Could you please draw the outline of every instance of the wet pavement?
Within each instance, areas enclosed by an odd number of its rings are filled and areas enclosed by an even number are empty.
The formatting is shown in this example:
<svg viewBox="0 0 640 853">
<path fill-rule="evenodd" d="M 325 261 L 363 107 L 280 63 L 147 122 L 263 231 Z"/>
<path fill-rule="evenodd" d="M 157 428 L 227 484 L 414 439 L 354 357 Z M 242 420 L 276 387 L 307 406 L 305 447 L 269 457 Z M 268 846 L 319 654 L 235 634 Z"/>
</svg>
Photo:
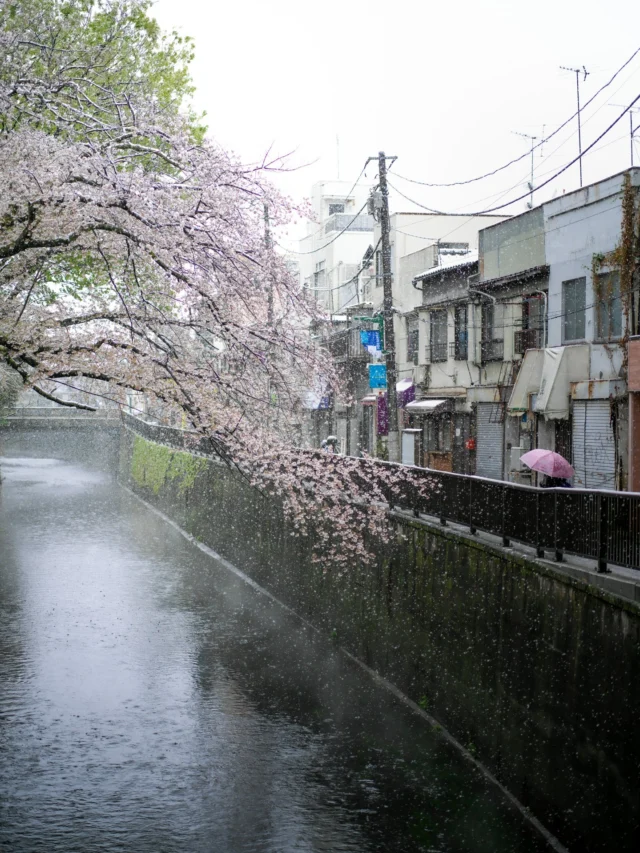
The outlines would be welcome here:
<svg viewBox="0 0 640 853">
<path fill-rule="evenodd" d="M 0 850 L 15 853 L 112 853 L 287 853 L 291 851 L 406 853 L 413 851 L 540 851 L 550 849 L 521 815 L 442 737 L 341 654 L 334 646 L 198 549 L 106 475 L 58 459 L 3 458 L 0 491 Z"/>
</svg>

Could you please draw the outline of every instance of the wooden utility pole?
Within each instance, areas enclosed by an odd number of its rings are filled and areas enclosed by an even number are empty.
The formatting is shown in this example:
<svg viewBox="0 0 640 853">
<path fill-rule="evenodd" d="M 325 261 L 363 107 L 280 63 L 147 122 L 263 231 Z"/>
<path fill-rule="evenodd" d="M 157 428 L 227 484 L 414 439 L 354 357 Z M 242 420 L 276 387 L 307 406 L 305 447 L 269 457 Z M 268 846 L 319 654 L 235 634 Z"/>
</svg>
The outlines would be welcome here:
<svg viewBox="0 0 640 853">
<path fill-rule="evenodd" d="M 383 305 L 384 337 L 383 348 L 386 360 L 387 405 L 389 429 L 388 434 L 388 457 L 390 461 L 400 462 L 400 442 L 398 424 L 397 393 L 396 385 L 397 379 L 395 353 L 395 340 L 393 310 L 393 277 L 391 267 L 390 224 L 386 160 L 395 161 L 396 157 L 387 157 L 381 150 L 377 158 L 370 158 L 367 162 L 378 159 L 378 168 L 379 186 L 381 198 L 380 217 L 383 279 Z"/>
</svg>

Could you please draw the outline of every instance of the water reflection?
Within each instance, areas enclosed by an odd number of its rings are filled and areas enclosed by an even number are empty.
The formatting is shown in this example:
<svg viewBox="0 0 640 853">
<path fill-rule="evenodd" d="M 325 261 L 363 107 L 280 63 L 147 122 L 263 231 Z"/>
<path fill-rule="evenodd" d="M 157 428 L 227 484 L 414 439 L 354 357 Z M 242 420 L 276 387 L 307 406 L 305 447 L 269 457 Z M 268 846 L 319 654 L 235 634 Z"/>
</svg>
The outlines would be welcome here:
<svg viewBox="0 0 640 853">
<path fill-rule="evenodd" d="M 2 462 L 0 543 L 0 844 L 16 853 L 90 851 L 196 851 L 224 853 L 303 851 L 530 851 L 547 849 L 524 821 L 443 740 L 340 655 L 333 647 L 202 553 L 103 474 L 54 460 L 16 458 Z"/>
</svg>

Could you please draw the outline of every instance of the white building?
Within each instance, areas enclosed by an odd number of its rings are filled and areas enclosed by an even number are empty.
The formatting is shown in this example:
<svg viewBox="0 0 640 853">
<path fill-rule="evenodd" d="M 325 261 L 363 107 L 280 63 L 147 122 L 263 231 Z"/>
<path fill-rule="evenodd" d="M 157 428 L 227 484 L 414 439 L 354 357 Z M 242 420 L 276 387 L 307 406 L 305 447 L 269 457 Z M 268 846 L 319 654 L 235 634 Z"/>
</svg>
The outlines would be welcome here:
<svg viewBox="0 0 640 853">
<path fill-rule="evenodd" d="M 439 215 L 424 213 L 399 213 L 391 214 L 390 221 L 391 264 L 393 279 L 393 306 L 396 311 L 394 324 L 398 380 L 412 379 L 416 385 L 424 383 L 427 374 L 426 365 L 429 361 L 423 356 L 430 336 L 425 324 L 427 318 L 420 319 L 418 310 L 422 304 L 422 291 L 414 285 L 414 278 L 423 271 L 453 262 L 464 262 L 477 256 L 479 231 L 489 225 L 504 220 L 504 216 Z M 379 245 L 375 257 L 375 275 L 364 289 L 363 298 L 365 302 L 371 302 L 374 309 L 381 309 L 383 298 L 381 251 Z M 373 235 L 373 245 L 377 246 L 380 236 L 380 226 L 377 222 Z"/>
<path fill-rule="evenodd" d="M 634 288 L 621 293 L 625 225 L 625 180 L 628 184 L 630 208 L 628 232 L 632 241 L 640 191 L 640 169 L 632 169 L 543 204 L 546 260 L 549 269 L 547 349 L 528 350 L 509 405 L 510 415 L 531 411 L 545 430 L 538 429 L 538 446 L 557 449 L 560 426 L 570 433 L 571 443 L 563 455 L 571 455 L 575 472 L 574 485 L 586 488 L 625 488 L 627 480 L 628 428 L 627 375 L 625 360 L 627 336 L 637 333 L 638 298 Z"/>
<path fill-rule="evenodd" d="M 300 242 L 299 268 L 301 284 L 312 292 L 330 314 L 336 314 L 344 308 L 359 301 L 356 276 L 362 264 L 362 260 L 373 239 L 373 219 L 367 212 L 366 204 L 370 189 L 369 185 L 359 185 L 353 188 L 347 181 L 323 181 L 315 184 L 312 189 L 311 204 L 316 221 L 307 222 L 307 234 Z"/>
</svg>

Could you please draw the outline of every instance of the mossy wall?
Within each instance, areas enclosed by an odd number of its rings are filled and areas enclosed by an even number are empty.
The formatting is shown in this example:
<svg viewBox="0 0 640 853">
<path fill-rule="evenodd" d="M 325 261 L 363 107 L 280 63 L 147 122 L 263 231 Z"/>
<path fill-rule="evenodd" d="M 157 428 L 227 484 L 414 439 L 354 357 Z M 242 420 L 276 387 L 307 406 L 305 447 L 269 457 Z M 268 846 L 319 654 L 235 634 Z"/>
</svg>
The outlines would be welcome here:
<svg viewBox="0 0 640 853">
<path fill-rule="evenodd" d="M 572 583 L 546 574 L 525 559 L 408 519 L 394 519 L 396 538 L 381 556 L 375 569 L 355 568 L 339 577 L 312 564 L 309 543 L 292 536 L 277 505 L 260 496 L 225 466 L 179 454 L 122 431 L 121 476 L 137 492 L 236 565 L 396 685 L 439 720 L 488 767 L 572 851 L 638 850 L 640 735 L 640 618 L 632 606 L 619 606 Z"/>
</svg>

